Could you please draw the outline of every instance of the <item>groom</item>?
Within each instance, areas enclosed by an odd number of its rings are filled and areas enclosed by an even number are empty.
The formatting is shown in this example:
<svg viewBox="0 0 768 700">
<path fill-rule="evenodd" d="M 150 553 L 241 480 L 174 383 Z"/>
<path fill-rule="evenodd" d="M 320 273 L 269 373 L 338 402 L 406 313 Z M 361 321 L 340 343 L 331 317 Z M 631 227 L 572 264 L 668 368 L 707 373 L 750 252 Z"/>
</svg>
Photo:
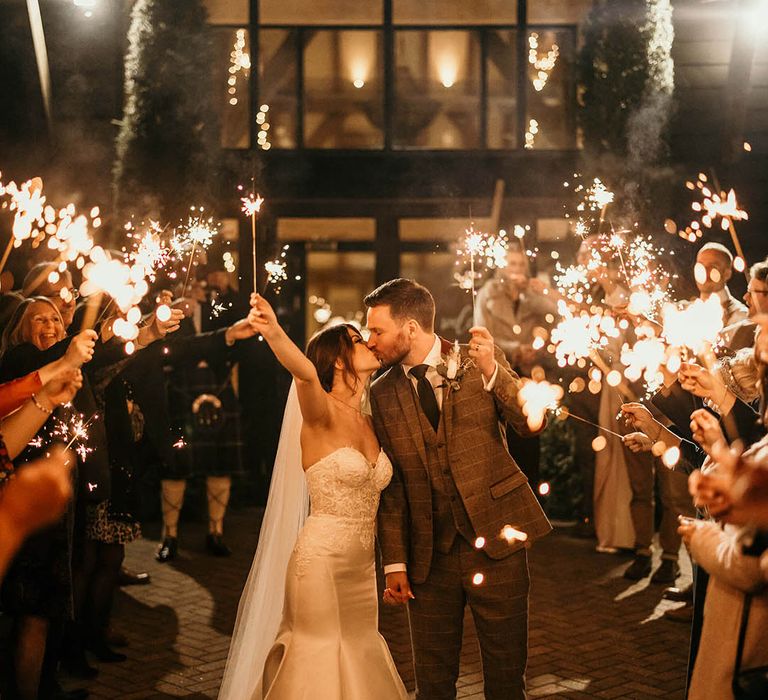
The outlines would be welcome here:
<svg viewBox="0 0 768 700">
<path fill-rule="evenodd" d="M 394 465 L 394 475 L 380 502 L 378 531 L 387 583 L 385 602 L 409 604 L 419 700 L 455 699 L 461 646 L 464 609 L 468 602 L 473 615 L 481 648 L 486 700 L 511 700 L 525 697 L 529 577 L 525 544 L 507 525 L 526 534 L 528 543 L 552 530 L 523 474 L 507 451 L 502 423 L 507 423 L 522 435 L 531 435 L 517 398 L 520 382 L 485 328 L 473 327 L 469 348 L 461 347 L 459 364 L 445 359 L 452 346 L 434 334 L 435 304 L 430 291 L 412 280 L 395 279 L 380 286 L 365 298 L 370 347 L 389 370 L 372 385 L 371 400 L 376 434 Z"/>
</svg>

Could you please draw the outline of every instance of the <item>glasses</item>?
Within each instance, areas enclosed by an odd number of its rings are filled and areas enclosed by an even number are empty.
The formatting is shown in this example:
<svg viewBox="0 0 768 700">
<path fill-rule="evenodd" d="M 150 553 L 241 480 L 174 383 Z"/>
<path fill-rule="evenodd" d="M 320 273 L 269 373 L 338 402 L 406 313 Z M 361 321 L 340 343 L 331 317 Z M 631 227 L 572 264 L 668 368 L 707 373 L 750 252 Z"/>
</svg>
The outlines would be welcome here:
<svg viewBox="0 0 768 700">
<path fill-rule="evenodd" d="M 45 297 L 53 300 L 58 298 L 67 301 L 73 301 L 77 300 L 80 296 L 79 291 L 75 288 L 63 288 L 57 293 L 47 295 Z"/>
<path fill-rule="evenodd" d="M 767 295 L 768 294 L 768 290 L 763 290 L 749 289 L 748 287 L 747 292 L 751 294 L 763 295 Z"/>
</svg>

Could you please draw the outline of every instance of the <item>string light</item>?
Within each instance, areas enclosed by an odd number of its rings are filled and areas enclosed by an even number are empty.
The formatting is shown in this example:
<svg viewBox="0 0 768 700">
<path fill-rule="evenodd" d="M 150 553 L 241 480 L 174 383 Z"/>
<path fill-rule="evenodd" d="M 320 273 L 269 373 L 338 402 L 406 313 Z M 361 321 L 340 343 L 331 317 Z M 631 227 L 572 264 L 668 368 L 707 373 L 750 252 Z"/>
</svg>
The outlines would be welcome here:
<svg viewBox="0 0 768 700">
<path fill-rule="evenodd" d="M 532 80 L 533 87 L 538 92 L 542 91 L 546 85 L 552 72 L 556 65 L 559 55 L 559 46 L 554 42 L 550 49 L 542 55 L 539 52 L 539 36 L 537 32 L 532 32 L 529 37 L 529 45 L 528 62 L 535 71 L 535 76 Z"/>
<path fill-rule="evenodd" d="M 237 91 L 238 75 L 241 71 L 247 81 L 251 66 L 250 56 L 246 49 L 246 29 L 237 29 L 235 35 L 235 39 L 233 49 L 230 54 L 230 66 L 228 70 L 229 76 L 227 80 L 228 86 L 227 92 L 230 96 L 229 103 L 232 107 L 238 105 Z"/>
</svg>

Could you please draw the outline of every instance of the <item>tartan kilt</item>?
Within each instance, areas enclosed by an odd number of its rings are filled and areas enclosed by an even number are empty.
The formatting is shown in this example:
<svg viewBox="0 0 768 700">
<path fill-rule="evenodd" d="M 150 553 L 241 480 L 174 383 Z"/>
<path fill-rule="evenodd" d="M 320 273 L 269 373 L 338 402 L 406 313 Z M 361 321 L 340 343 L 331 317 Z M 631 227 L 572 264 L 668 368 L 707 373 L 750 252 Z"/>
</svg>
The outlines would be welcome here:
<svg viewBox="0 0 768 700">
<path fill-rule="evenodd" d="M 204 362 L 196 367 L 187 369 L 183 382 L 169 381 L 168 388 L 173 432 L 180 437 L 179 447 L 174 452 L 176 459 L 174 465 L 166 465 L 166 473 L 161 476 L 167 479 L 183 479 L 198 475 L 207 476 L 229 476 L 243 473 L 242 452 L 243 448 L 240 405 L 232 385 L 230 368 L 222 368 L 217 372 Z"/>
</svg>

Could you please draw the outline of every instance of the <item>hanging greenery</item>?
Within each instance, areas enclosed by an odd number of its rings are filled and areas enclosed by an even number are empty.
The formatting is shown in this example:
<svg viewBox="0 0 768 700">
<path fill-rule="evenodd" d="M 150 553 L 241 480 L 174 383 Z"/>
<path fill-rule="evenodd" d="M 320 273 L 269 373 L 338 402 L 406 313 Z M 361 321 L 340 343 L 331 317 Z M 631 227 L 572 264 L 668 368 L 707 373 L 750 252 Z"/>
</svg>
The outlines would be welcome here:
<svg viewBox="0 0 768 700">
<path fill-rule="evenodd" d="M 584 24 L 583 46 L 578 59 L 581 89 L 580 120 L 588 169 L 608 181 L 619 194 L 618 207 L 634 218 L 642 216 L 656 197 L 665 173 L 663 169 L 667 152 L 667 131 L 673 108 L 674 64 L 671 52 L 674 35 L 671 0 L 596 0 Z"/>
<path fill-rule="evenodd" d="M 119 216 L 150 215 L 167 220 L 180 216 L 192 205 L 211 205 L 211 185 L 217 173 L 218 152 L 216 114 L 212 106 L 212 84 L 213 46 L 205 8 L 201 0 L 138 0 L 132 9 L 125 66 L 125 98 L 123 118 L 117 139 L 114 172 L 115 204 Z"/>
</svg>

